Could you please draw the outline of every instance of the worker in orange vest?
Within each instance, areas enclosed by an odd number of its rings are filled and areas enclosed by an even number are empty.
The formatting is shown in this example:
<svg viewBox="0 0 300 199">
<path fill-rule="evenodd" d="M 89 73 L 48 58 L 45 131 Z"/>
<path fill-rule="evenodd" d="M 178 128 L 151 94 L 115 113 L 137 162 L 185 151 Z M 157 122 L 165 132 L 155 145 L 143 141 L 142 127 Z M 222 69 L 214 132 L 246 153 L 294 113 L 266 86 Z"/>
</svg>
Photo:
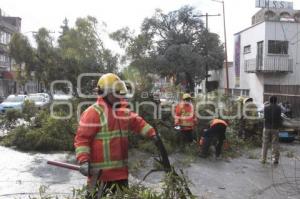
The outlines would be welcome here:
<svg viewBox="0 0 300 199">
<path fill-rule="evenodd" d="M 213 119 L 210 124 L 210 127 L 204 132 L 204 136 L 201 138 L 200 142 L 202 142 L 201 145 L 201 152 L 200 157 L 206 158 L 209 154 L 209 149 L 211 145 L 215 143 L 216 150 L 215 151 L 215 155 L 217 159 L 220 155 L 222 151 L 223 143 L 226 138 L 225 133 L 228 125 L 224 120 L 218 119 Z"/>
<path fill-rule="evenodd" d="M 193 132 L 196 126 L 197 120 L 192 102 L 192 98 L 190 94 L 186 93 L 182 95 L 182 101 L 178 104 L 176 105 L 175 110 L 175 129 L 180 130 L 183 138 L 185 142 L 191 143 L 193 140 L 194 135 L 193 137 L 194 132 Z"/>
<path fill-rule="evenodd" d="M 88 177 L 88 198 L 94 198 L 96 193 L 98 198 L 102 197 L 98 195 L 105 193 L 113 187 L 128 187 L 128 133 L 133 132 L 152 139 L 162 155 L 164 165 L 166 170 L 170 171 L 170 165 L 163 144 L 153 127 L 147 123 L 139 116 L 135 113 L 130 111 L 126 103 L 123 99 L 127 89 L 123 81 L 116 75 L 111 73 L 107 73 L 100 77 L 97 85 L 98 89 L 98 101 L 86 109 L 81 116 L 74 143 L 76 151 L 76 158 L 80 165 L 80 172 Z M 99 189 L 98 183 L 103 184 Z"/>
</svg>

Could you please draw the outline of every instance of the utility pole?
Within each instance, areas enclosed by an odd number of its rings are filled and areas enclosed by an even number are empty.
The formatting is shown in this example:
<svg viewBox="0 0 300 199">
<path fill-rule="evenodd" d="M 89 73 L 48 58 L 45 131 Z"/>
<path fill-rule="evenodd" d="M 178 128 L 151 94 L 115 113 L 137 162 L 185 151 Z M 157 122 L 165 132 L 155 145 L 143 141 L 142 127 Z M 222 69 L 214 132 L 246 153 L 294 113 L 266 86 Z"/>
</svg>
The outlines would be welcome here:
<svg viewBox="0 0 300 199">
<path fill-rule="evenodd" d="M 205 54 L 206 58 L 205 65 L 205 93 L 207 93 L 207 89 L 208 77 L 208 43 L 207 41 L 209 40 L 206 40 L 205 47 Z M 206 37 L 208 34 L 208 17 L 218 16 L 222 16 L 219 14 L 214 15 L 210 15 L 207 13 L 204 15 L 194 15 L 194 17 L 205 17 L 206 19 Z"/>
<path fill-rule="evenodd" d="M 225 11 L 224 0 L 221 1 L 217 0 L 211 0 L 219 3 L 222 3 L 223 11 L 223 17 L 224 33 L 224 39 L 225 55 L 225 66 L 226 82 L 226 86 L 225 93 L 228 94 L 229 86 L 229 79 L 228 68 L 228 64 L 227 47 L 226 30 L 225 13 Z"/>
</svg>

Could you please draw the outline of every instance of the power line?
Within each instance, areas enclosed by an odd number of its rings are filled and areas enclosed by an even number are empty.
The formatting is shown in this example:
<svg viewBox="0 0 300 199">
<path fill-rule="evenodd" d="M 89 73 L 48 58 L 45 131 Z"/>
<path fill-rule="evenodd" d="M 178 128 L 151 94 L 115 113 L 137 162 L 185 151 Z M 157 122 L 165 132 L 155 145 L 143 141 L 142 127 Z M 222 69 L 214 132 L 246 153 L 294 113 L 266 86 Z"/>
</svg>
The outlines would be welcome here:
<svg viewBox="0 0 300 199">
<path fill-rule="evenodd" d="M 208 75 L 208 40 L 207 38 L 205 45 L 205 56 L 206 54 L 205 69 L 206 72 L 205 77 L 205 93 L 207 93 L 207 89 Z M 222 16 L 219 14 L 211 15 L 207 13 L 204 15 L 193 15 L 193 17 L 205 17 L 206 19 L 206 34 L 208 34 L 208 17 L 218 16 Z"/>
</svg>

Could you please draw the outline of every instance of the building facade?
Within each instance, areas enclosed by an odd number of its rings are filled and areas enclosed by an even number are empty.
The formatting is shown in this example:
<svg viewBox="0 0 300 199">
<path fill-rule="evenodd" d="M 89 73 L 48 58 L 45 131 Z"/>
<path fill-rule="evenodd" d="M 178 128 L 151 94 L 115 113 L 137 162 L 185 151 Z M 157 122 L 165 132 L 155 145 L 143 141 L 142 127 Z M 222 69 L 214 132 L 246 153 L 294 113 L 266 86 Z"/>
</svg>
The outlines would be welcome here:
<svg viewBox="0 0 300 199">
<path fill-rule="evenodd" d="M 288 102 L 292 105 L 294 112 L 300 113 L 300 11 L 291 9 L 260 9 L 252 18 L 252 25 L 249 27 L 235 34 L 233 67 L 229 69 L 229 76 L 230 80 L 229 89 L 230 93 L 237 96 L 242 95 L 252 97 L 257 104 L 263 104 L 272 95 L 276 95 L 281 103 Z M 220 87 L 224 88 L 225 83 L 224 69 L 219 71 Z M 216 74 L 211 77 L 216 79 Z"/>
<path fill-rule="evenodd" d="M 14 61 L 9 57 L 9 53 L 8 49 L 9 43 L 13 34 L 17 32 L 20 32 L 21 28 L 21 18 L 17 17 L 10 17 L 4 16 L 3 17 L 2 12 L 0 8 L 0 97 L 4 97 L 10 94 L 18 92 L 17 91 L 17 83 L 15 80 L 15 74 L 12 69 L 13 64 L 14 66 Z"/>
</svg>

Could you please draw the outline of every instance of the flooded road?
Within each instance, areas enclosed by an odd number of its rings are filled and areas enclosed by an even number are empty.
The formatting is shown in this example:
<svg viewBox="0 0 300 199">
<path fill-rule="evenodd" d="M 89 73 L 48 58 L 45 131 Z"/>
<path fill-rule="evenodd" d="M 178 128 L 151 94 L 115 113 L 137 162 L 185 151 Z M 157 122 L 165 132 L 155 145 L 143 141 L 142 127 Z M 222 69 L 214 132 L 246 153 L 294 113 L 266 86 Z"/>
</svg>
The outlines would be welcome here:
<svg viewBox="0 0 300 199">
<path fill-rule="evenodd" d="M 279 166 L 274 167 L 270 164 L 262 165 L 257 158 L 259 158 L 260 150 L 258 149 L 247 152 L 244 156 L 231 160 L 220 160 L 195 158 L 190 161 L 186 155 L 178 154 L 171 155 L 170 159 L 177 169 L 182 168 L 184 172 L 192 183 L 191 188 L 192 192 L 200 198 L 211 199 L 232 199 L 236 198 L 263 199 L 284 199 L 288 198 L 293 199 L 300 198 L 300 161 L 299 157 L 300 151 L 300 144 L 283 144 Z M 75 162 L 73 154 L 61 153 L 46 154 L 36 153 L 26 153 L 3 147 L 0 147 L 0 199 L 5 198 L 29 198 L 29 195 L 33 195 L 38 193 L 41 186 L 47 187 L 47 193 L 58 195 L 62 198 L 67 195 L 71 194 L 73 188 L 81 188 L 85 183 L 85 177 L 78 172 L 54 167 L 46 164 L 46 160 L 55 160 L 65 162 Z M 130 181 L 134 183 L 139 183 L 146 173 L 152 169 L 153 161 L 149 154 L 143 153 L 136 151 L 130 151 L 132 165 L 131 172 Z M 163 175 L 162 171 L 149 175 L 143 184 L 156 190 L 160 190 L 161 180 Z"/>
</svg>

